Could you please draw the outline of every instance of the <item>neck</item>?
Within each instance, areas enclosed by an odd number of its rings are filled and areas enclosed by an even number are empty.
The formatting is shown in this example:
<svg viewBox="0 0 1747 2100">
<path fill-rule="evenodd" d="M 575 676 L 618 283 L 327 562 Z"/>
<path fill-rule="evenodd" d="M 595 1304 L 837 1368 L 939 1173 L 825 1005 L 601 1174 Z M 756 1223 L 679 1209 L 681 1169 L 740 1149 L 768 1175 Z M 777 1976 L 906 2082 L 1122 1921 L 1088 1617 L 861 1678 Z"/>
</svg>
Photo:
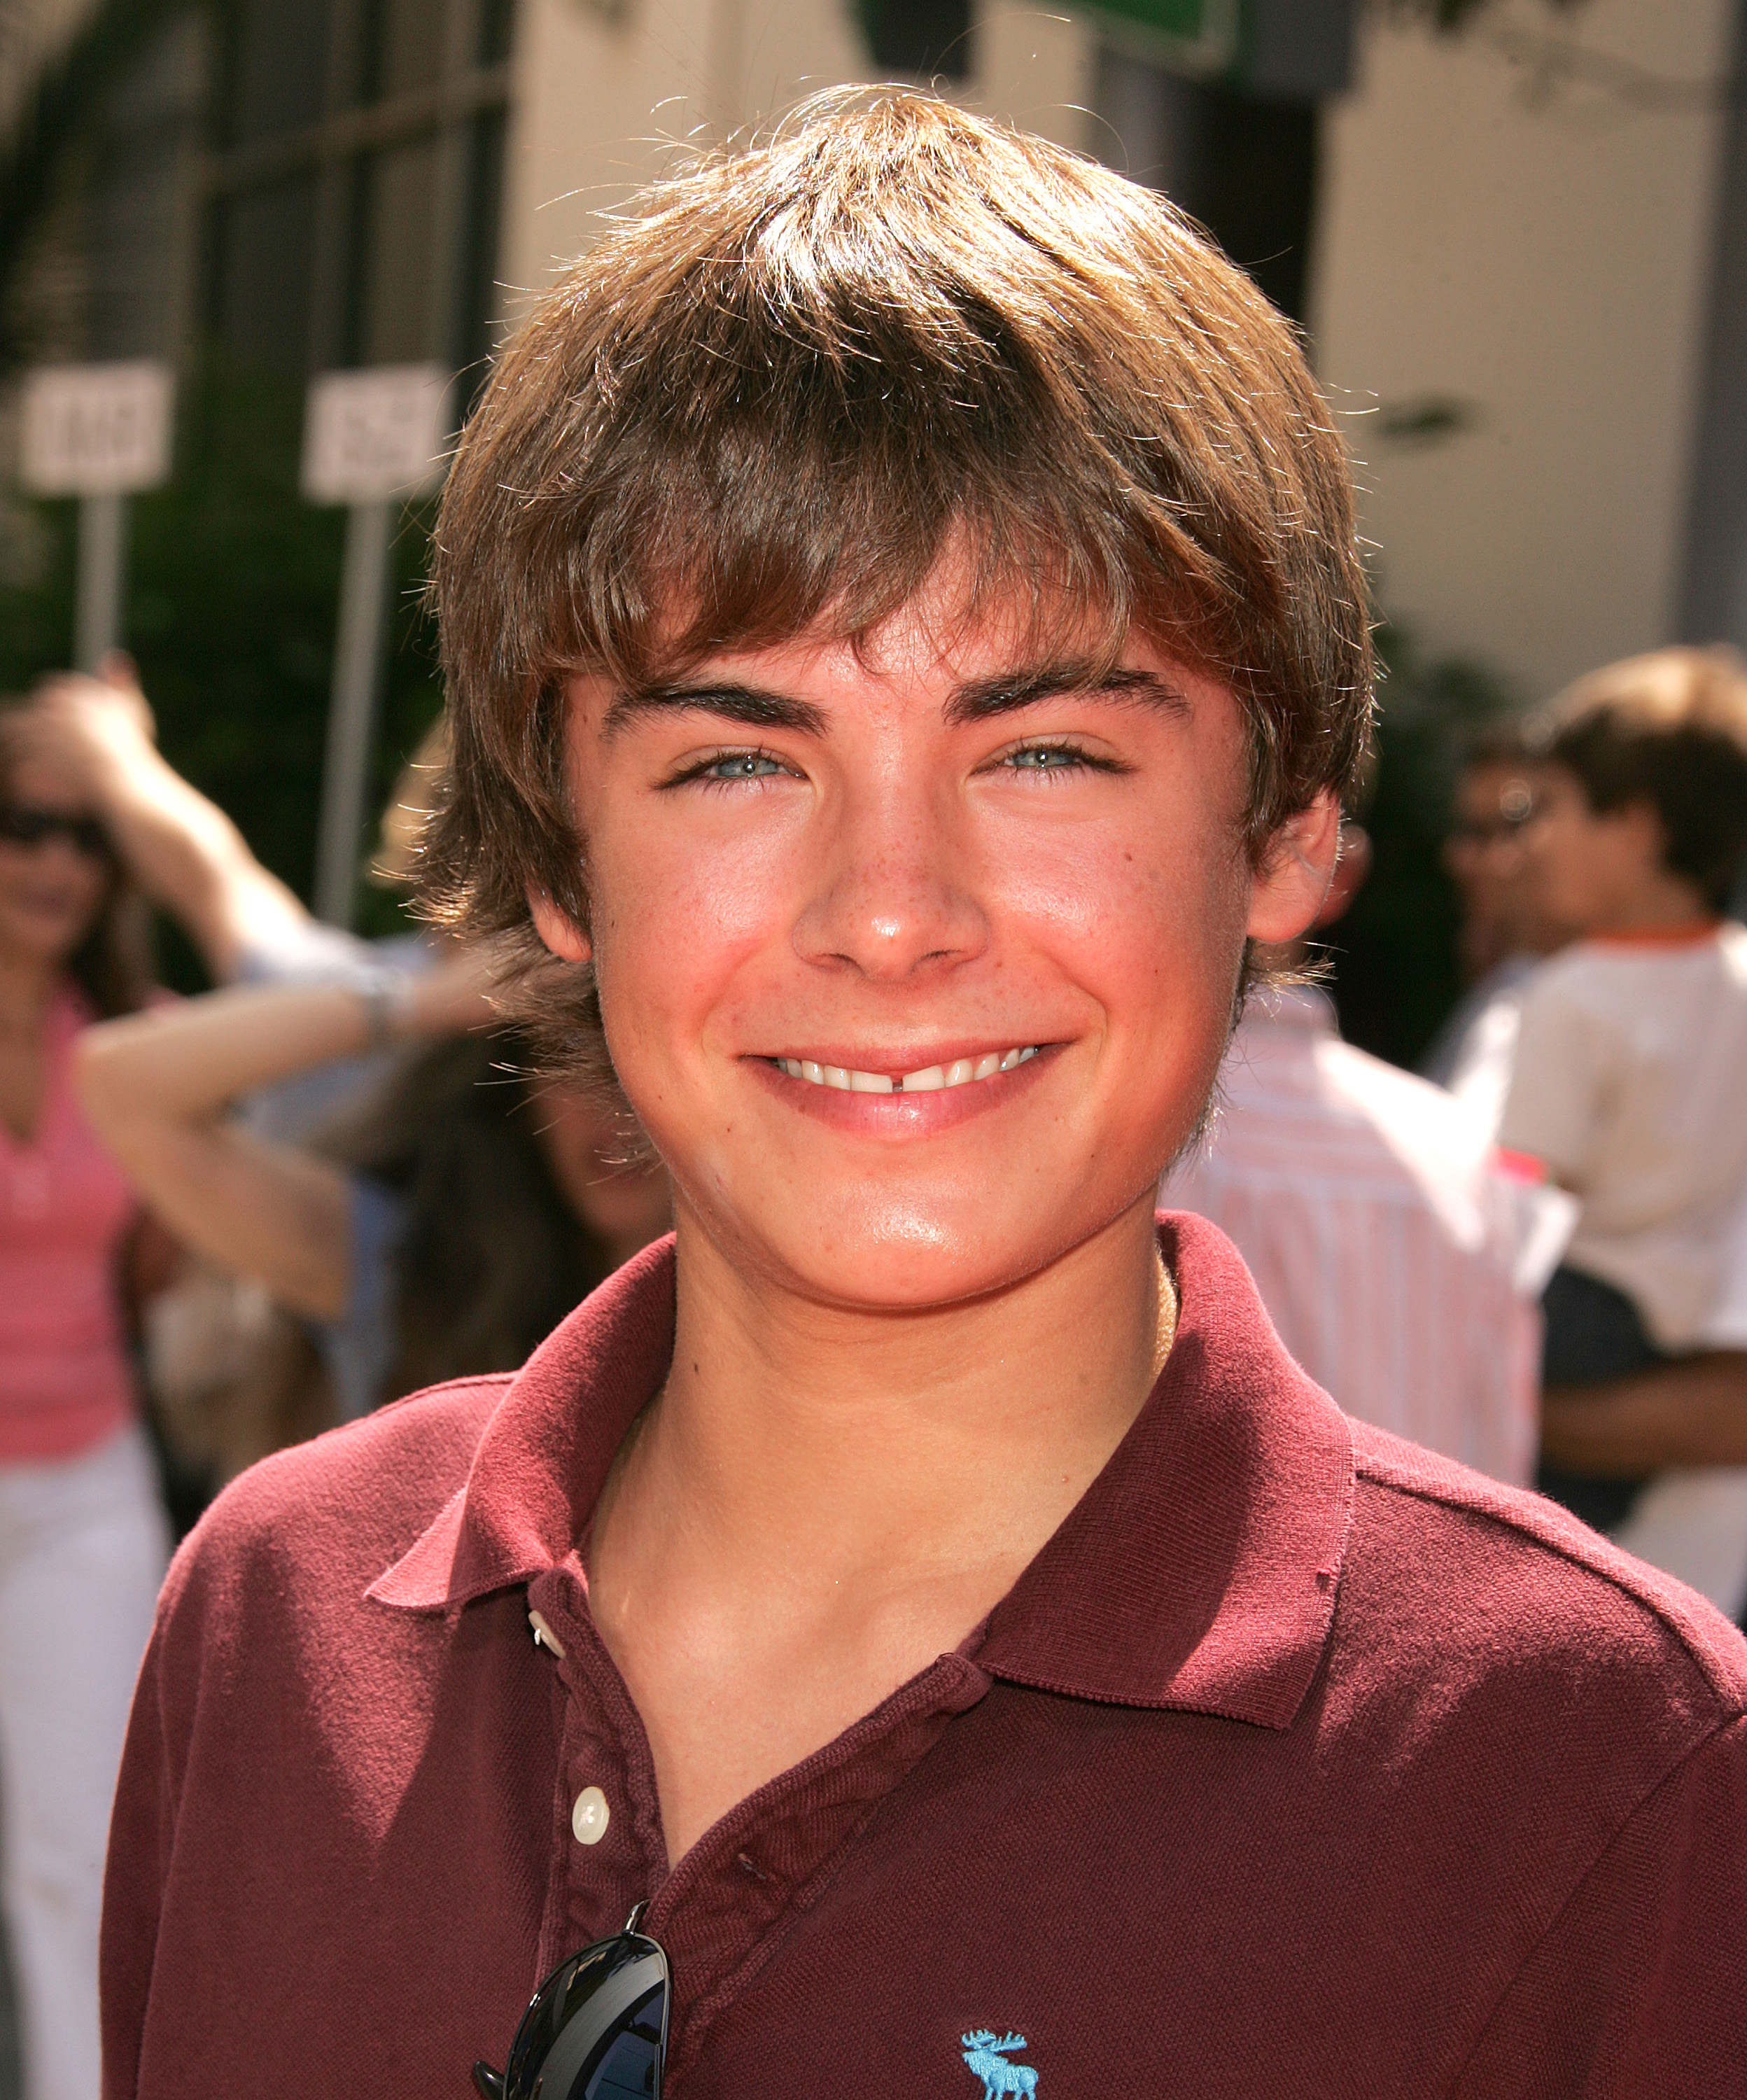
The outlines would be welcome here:
<svg viewBox="0 0 1747 2100">
<path fill-rule="evenodd" d="M 1158 1255 L 1149 1198 L 1043 1273 L 985 1299 L 907 1316 L 824 1306 L 752 1280 L 678 1207 L 677 1340 L 670 1376 L 602 1498 L 594 1533 L 638 1533 L 637 1555 L 742 1570 L 753 1584 L 802 1569 L 826 1586 L 878 1584 L 896 1568 L 923 1580 L 997 1565 L 1016 1575 L 1091 1484 L 1135 1418 L 1161 1370 L 1175 1322 L 1174 1291 Z M 968 1484 L 996 1482 L 1001 1493 L 968 1492 Z"/>
</svg>

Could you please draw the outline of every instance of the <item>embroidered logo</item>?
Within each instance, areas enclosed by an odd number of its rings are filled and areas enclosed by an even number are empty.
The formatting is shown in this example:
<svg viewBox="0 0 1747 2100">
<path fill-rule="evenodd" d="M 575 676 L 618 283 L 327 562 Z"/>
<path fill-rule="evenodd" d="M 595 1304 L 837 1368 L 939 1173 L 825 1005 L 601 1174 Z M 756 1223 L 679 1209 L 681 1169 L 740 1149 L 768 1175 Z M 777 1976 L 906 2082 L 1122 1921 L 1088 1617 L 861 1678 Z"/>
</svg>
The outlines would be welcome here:
<svg viewBox="0 0 1747 2100">
<path fill-rule="evenodd" d="M 1033 2096 L 1037 2093 L 1039 2073 L 1034 2067 L 1009 2061 L 1011 2053 L 1027 2048 L 1025 2036 L 1010 2032 L 1002 2039 L 990 2030 L 977 2030 L 960 2036 L 965 2065 L 983 2084 L 983 2100 L 999 2100 L 999 2095 Z"/>
</svg>

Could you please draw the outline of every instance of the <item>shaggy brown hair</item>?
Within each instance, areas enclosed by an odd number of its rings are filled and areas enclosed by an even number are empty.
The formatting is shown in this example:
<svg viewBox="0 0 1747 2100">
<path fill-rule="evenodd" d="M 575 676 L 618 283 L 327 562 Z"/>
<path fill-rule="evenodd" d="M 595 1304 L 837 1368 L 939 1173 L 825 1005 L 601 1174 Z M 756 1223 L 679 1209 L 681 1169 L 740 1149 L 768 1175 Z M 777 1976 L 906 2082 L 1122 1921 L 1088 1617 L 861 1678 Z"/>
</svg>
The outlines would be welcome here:
<svg viewBox="0 0 1747 2100">
<path fill-rule="evenodd" d="M 1068 640 L 1092 673 L 1136 628 L 1234 686 L 1249 720 L 1251 850 L 1326 786 L 1344 791 L 1367 743 L 1374 665 L 1345 455 L 1289 324 L 1165 199 L 1043 141 L 1010 132 L 920 93 L 885 90 L 817 98 L 756 149 L 712 157 L 656 188 L 539 306 L 505 353 L 455 457 L 439 518 L 433 581 L 452 724 L 452 779 L 426 846 L 423 890 L 439 916 L 478 931 L 526 929 L 530 884 L 587 927 L 585 845 L 571 826 L 562 778 L 562 693 L 567 676 L 602 672 L 629 690 L 681 673 L 716 650 L 772 643 L 814 629 L 857 641 L 912 598 L 955 538 L 973 550 L 972 610 L 1017 593 L 1041 644 Z M 536 995 L 574 1067 L 599 1046 L 586 971 L 554 972 L 584 1003 Z"/>
<path fill-rule="evenodd" d="M 1582 679 L 1561 695 L 1536 727 L 1540 755 L 1575 776 L 1591 810 L 1601 814 L 1639 803 L 1653 807 L 1661 827 L 1665 866 L 1696 885 L 1714 910 L 1726 908 L 1747 854 L 1747 665 L 1732 648 L 1669 648 L 1617 663 Z"/>
</svg>

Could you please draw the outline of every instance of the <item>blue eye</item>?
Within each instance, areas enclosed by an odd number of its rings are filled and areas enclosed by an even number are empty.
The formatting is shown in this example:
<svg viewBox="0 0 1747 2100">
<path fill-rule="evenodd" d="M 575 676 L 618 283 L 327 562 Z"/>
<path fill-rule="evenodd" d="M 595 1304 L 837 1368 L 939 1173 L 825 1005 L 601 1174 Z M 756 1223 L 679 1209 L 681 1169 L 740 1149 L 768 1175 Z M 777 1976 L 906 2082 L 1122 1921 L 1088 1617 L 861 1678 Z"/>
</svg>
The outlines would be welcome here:
<svg viewBox="0 0 1747 2100">
<path fill-rule="evenodd" d="M 1010 753 L 1008 762 L 1017 770 L 1052 771 L 1070 770 L 1083 765 L 1087 762 L 1084 754 L 1072 747 L 1039 746 L 1024 748 Z"/>
<path fill-rule="evenodd" d="M 764 753 L 742 752 L 729 755 L 710 762 L 704 770 L 703 777 L 712 780 L 730 781 L 767 778 L 785 770 L 779 761 Z"/>
</svg>

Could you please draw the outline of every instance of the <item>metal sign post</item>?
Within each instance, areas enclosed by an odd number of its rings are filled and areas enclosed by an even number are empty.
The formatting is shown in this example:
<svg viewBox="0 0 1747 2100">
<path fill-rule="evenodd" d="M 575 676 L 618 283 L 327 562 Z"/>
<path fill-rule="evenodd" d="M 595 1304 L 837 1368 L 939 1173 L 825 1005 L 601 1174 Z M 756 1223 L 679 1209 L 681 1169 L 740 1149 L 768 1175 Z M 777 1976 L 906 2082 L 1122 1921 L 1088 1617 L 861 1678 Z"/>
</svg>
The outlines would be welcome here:
<svg viewBox="0 0 1747 2100">
<path fill-rule="evenodd" d="M 25 488 L 39 495 L 79 496 L 74 661 L 89 672 L 123 641 L 128 492 L 161 483 L 170 470 L 174 376 L 170 366 L 148 361 L 42 368 L 27 379 L 23 396 L 21 477 Z"/>
<path fill-rule="evenodd" d="M 400 501 L 431 485 L 440 474 L 440 457 L 448 435 L 448 374 L 439 367 L 421 365 L 331 373 L 311 382 L 306 421 L 302 480 L 304 494 L 313 502 L 348 505 L 332 700 L 329 721 L 316 849 L 315 909 L 320 919 L 340 927 L 351 924 L 356 892 L 367 787 L 383 665 L 393 524 Z"/>
</svg>

